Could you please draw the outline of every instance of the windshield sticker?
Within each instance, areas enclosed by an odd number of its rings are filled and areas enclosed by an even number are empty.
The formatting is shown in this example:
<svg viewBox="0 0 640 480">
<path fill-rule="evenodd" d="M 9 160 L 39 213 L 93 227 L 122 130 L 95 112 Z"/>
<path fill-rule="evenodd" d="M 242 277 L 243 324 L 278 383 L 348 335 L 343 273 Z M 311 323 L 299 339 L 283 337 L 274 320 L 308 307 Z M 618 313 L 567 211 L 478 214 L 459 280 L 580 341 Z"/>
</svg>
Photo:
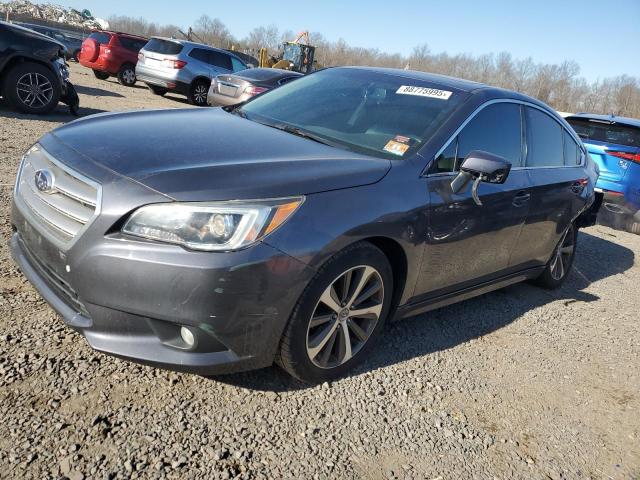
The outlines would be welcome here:
<svg viewBox="0 0 640 480">
<path fill-rule="evenodd" d="M 453 92 L 436 89 L 416 86 L 410 86 L 402 85 L 396 92 L 396 94 L 412 95 L 445 100 L 448 100 Z"/>
<path fill-rule="evenodd" d="M 390 140 L 384 147 L 383 149 L 388 152 L 395 155 L 401 156 L 411 147 L 404 143 L 399 142 L 395 140 Z"/>
</svg>

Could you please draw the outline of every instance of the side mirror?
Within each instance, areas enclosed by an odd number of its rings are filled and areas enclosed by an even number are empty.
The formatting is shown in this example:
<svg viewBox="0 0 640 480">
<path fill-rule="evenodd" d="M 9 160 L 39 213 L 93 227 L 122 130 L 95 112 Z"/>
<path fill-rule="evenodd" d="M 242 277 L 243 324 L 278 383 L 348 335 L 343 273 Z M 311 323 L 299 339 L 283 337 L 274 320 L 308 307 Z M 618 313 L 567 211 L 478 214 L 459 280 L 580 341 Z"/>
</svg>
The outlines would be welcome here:
<svg viewBox="0 0 640 480">
<path fill-rule="evenodd" d="M 477 205 L 482 205 L 477 193 L 478 186 L 482 182 L 500 184 L 505 183 L 509 174 L 512 164 L 502 157 L 487 152 L 475 150 L 470 152 L 464 160 L 460 168 L 460 172 L 452 182 L 451 187 L 453 192 L 457 193 L 463 190 L 471 180 L 475 180 L 471 191 L 474 200 Z"/>
</svg>

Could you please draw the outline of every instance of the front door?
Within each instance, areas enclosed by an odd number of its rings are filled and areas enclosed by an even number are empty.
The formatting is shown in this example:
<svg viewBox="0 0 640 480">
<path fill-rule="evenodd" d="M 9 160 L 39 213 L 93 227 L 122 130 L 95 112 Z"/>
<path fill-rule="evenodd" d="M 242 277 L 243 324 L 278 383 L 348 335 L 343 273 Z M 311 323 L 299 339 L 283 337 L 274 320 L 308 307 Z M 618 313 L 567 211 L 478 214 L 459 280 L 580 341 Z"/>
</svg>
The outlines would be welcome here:
<svg viewBox="0 0 640 480">
<path fill-rule="evenodd" d="M 478 191 L 482 205 L 477 205 L 471 197 L 471 185 L 459 193 L 453 193 L 450 185 L 466 155 L 473 150 L 483 150 L 503 157 L 511 162 L 514 168 L 521 165 L 522 151 L 521 106 L 514 103 L 503 102 L 488 105 L 472 119 L 436 160 L 425 181 L 429 199 L 427 216 L 428 226 L 421 269 L 415 292 L 417 300 L 423 300 L 490 280 L 508 273 L 511 255 L 516 245 L 530 206 L 529 180 L 525 170 L 515 168 L 503 185 L 482 183 Z"/>
</svg>

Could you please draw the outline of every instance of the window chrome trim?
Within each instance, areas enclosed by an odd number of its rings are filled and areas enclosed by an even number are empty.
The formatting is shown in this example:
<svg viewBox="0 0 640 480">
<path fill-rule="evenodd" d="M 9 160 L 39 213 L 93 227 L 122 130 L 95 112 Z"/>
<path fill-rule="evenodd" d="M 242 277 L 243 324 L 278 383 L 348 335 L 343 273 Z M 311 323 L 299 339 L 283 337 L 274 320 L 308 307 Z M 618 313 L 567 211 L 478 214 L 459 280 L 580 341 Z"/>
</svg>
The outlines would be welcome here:
<svg viewBox="0 0 640 480">
<path fill-rule="evenodd" d="M 508 103 L 535 108 L 546 114 L 551 118 L 565 131 L 574 139 L 583 152 L 581 163 L 577 165 L 567 165 L 542 167 L 512 166 L 511 170 L 547 168 L 564 168 L 583 167 L 585 163 L 584 151 L 582 147 L 582 142 L 577 135 L 572 130 L 568 129 L 544 108 L 527 101 L 512 99 L 491 99 L 477 107 L 453 133 L 436 153 L 428 164 L 421 173 L 419 177 L 430 177 L 438 174 L 447 173 L 456 173 L 454 172 L 440 172 L 428 173 L 427 171 L 430 165 L 447 149 L 449 145 L 460 133 L 479 113 L 490 105 L 502 103 Z M 525 163 L 528 152 L 526 148 L 526 120 L 524 117 L 524 113 L 521 109 L 522 134 L 524 135 L 523 143 L 525 150 L 520 153 L 526 155 L 521 159 L 521 163 Z M 563 149 L 563 160 L 564 158 L 564 147 Z"/>
</svg>

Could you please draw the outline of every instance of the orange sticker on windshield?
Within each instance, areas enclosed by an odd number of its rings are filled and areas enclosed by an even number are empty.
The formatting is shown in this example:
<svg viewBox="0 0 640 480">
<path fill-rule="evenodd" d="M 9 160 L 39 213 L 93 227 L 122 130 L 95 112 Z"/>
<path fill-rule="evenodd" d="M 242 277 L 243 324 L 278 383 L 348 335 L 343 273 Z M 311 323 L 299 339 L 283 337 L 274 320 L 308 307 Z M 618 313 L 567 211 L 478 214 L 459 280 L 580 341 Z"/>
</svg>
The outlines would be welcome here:
<svg viewBox="0 0 640 480">
<path fill-rule="evenodd" d="M 409 145 L 393 140 L 391 140 L 385 145 L 384 150 L 395 155 L 402 156 L 410 147 Z"/>
</svg>

